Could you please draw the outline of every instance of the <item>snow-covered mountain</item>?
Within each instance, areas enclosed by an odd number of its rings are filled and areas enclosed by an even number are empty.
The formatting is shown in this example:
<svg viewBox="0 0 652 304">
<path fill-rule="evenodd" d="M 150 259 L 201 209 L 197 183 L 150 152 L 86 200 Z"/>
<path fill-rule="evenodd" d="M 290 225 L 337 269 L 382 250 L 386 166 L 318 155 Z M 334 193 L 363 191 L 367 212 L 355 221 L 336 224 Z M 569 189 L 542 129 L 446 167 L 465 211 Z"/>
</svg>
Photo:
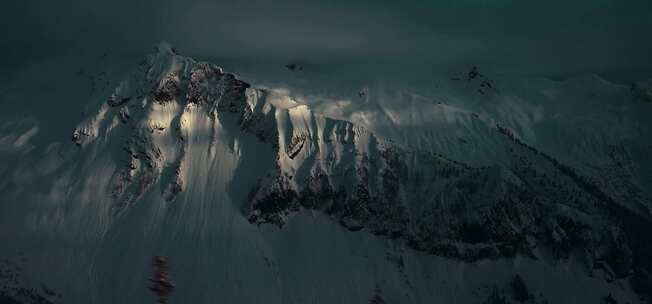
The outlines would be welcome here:
<svg viewBox="0 0 652 304">
<path fill-rule="evenodd" d="M 9 303 L 139 303 L 156 300 L 147 289 L 152 255 L 165 255 L 170 261 L 170 276 L 178 285 L 169 302 L 280 303 L 367 303 L 376 293 L 388 303 L 597 303 L 611 300 L 633 303 L 652 299 L 652 236 L 652 179 L 649 104 L 641 101 L 641 84 L 634 90 L 607 82 L 593 75 L 561 81 L 491 79 L 476 68 L 439 80 L 448 84 L 424 95 L 369 86 L 350 100 L 311 100 L 310 95 L 249 83 L 215 65 L 182 56 L 164 43 L 129 73 L 96 74 L 84 114 L 68 138 L 42 144 L 35 139 L 46 126 L 36 118 L 17 117 L 0 124 L 0 154 L 2 160 L 0 188 L 2 241 L 0 299 Z M 60 119 L 75 120 L 76 113 Z"/>
</svg>

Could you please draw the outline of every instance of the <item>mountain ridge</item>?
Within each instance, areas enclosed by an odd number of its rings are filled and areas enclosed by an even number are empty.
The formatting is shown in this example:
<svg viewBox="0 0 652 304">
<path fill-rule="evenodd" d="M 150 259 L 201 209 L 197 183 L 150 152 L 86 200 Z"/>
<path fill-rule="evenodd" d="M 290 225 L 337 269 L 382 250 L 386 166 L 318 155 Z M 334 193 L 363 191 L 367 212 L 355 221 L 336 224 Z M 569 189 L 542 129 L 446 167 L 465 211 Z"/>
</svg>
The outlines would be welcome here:
<svg viewBox="0 0 652 304">
<path fill-rule="evenodd" d="M 536 261 L 579 260 L 587 274 L 620 285 L 633 280 L 635 290 L 643 294 L 650 283 L 650 266 L 644 259 L 650 248 L 636 241 L 650 239 L 632 226 L 650 227 L 650 219 L 640 212 L 650 208 L 650 201 L 641 197 L 642 209 L 634 211 L 627 201 L 605 192 L 581 172 L 526 143 L 512 130 L 478 115 L 467 118 L 492 133 L 494 144 L 506 156 L 501 164 L 478 167 L 443 155 L 384 140 L 365 128 L 347 121 L 328 118 L 287 97 L 280 99 L 241 80 L 217 66 L 181 56 L 164 43 L 125 80 L 120 82 L 107 97 L 97 99 L 96 109 L 73 130 L 69 148 L 59 148 L 69 168 L 53 169 L 59 178 L 49 195 L 56 198 L 55 213 L 30 215 L 53 234 L 87 237 L 97 257 L 114 258 L 134 267 L 136 261 L 124 261 L 123 251 L 140 258 L 151 248 L 167 248 L 159 238 L 187 243 L 195 254 L 210 252 L 220 256 L 217 243 L 230 245 L 235 234 L 253 243 L 234 246 L 247 262 L 256 260 L 254 269 L 268 269 L 271 258 L 259 259 L 258 252 L 272 241 L 261 241 L 260 231 L 280 234 L 305 221 L 305 214 L 315 212 L 352 233 L 375 235 L 400 248 L 398 254 L 389 249 L 389 260 L 409 287 L 424 279 L 416 275 L 405 260 L 419 252 L 464 263 L 478 263 L 523 257 Z M 106 299 L 136 301 L 133 297 L 107 293 L 101 274 L 110 273 L 111 264 L 93 265 L 91 279 L 98 284 L 94 293 L 107 295 Z M 248 271 L 236 272 L 243 280 L 286 280 L 277 269 L 259 279 L 254 279 Z M 179 261 L 200 272 L 192 257 L 190 261 Z M 182 252 L 168 248 L 175 257 L 188 257 Z M 198 265 L 217 263 L 203 256 Z M 631 297 L 626 286 L 621 297 Z M 188 290 L 182 298 L 193 299 Z M 222 290 L 237 298 L 237 292 Z M 98 243 L 87 235 L 100 237 Z M 426 302 L 423 298 L 409 302 Z"/>
</svg>

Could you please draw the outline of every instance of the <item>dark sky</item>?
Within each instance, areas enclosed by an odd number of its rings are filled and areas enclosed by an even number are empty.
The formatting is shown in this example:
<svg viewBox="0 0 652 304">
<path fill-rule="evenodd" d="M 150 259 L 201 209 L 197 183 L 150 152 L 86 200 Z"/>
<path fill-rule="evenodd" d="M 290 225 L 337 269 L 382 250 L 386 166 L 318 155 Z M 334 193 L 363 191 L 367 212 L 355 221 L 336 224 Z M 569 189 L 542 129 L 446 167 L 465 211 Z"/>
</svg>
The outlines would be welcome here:
<svg viewBox="0 0 652 304">
<path fill-rule="evenodd" d="M 414 0 L 396 1 L 364 0 L 310 1 L 288 0 L 263 1 L 207 0 L 119 0 L 105 1 L 83 0 L 41 1 L 27 0 L 4 0 L 0 12 L 2 43 L 0 51 L 2 65 L 16 65 L 60 55 L 95 54 L 109 50 L 114 53 L 143 54 L 157 41 L 168 40 L 184 53 L 203 58 L 228 58 L 245 61 L 267 61 L 302 60 L 315 63 L 342 64 L 350 62 L 367 62 L 373 64 L 403 64 L 416 67 L 464 64 L 476 64 L 486 66 L 498 71 L 528 74 L 561 74 L 591 72 L 621 74 L 647 74 L 652 68 L 652 0 L 549 0 L 545 1 L 503 0 Z"/>
</svg>

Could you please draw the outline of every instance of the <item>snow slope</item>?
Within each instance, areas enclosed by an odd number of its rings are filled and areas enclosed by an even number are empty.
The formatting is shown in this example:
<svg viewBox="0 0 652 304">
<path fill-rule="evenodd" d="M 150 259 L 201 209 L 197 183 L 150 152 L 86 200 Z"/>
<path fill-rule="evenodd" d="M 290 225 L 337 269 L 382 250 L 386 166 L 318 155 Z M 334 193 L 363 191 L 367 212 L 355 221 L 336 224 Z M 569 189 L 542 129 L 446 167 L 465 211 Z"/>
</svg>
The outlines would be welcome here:
<svg viewBox="0 0 652 304">
<path fill-rule="evenodd" d="M 518 97 L 504 97 L 505 89 L 478 92 L 475 86 L 487 89 L 484 80 L 460 78 L 435 99 L 382 89 L 370 89 L 363 104 L 314 102 L 281 89 L 255 87 L 216 66 L 179 55 L 168 45 L 162 44 L 131 72 L 115 71 L 101 81 L 102 86 L 91 91 L 87 108 L 68 139 L 36 141 L 46 125 L 36 118 L 13 118 L 0 125 L 1 156 L 0 209 L 3 269 L 1 299 L 30 303 L 140 303 L 155 300 L 147 289 L 151 256 L 163 255 L 169 258 L 171 276 L 178 285 L 169 302 L 282 303 L 366 303 L 378 288 L 387 303 L 476 303 L 517 299 L 524 291 L 514 287 L 522 276 L 530 302 L 569 303 L 598 302 L 609 295 L 623 302 L 637 302 L 650 285 L 649 239 L 644 230 L 650 227 L 649 162 L 642 162 L 650 126 L 640 119 L 647 104 L 618 105 L 597 102 L 586 120 L 571 100 L 588 93 L 620 98 L 620 88 L 593 78 L 566 81 L 560 86 L 545 81 L 518 87 L 536 96 L 523 105 Z M 597 127 L 604 117 L 619 120 L 618 128 Z M 536 105 L 540 100 L 560 109 L 549 114 Z M 59 119 L 75 120 L 76 113 Z M 564 129 L 556 138 L 554 128 Z M 550 121 L 565 121 L 549 127 Z"/>
</svg>

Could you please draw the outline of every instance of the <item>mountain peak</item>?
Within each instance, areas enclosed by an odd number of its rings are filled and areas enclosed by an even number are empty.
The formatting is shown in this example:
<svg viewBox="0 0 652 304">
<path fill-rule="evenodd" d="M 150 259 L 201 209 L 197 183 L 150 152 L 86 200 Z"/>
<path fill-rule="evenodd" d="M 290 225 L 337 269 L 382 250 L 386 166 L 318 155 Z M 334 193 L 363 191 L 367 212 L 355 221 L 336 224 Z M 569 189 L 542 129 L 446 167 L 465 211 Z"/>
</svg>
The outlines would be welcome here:
<svg viewBox="0 0 652 304">
<path fill-rule="evenodd" d="M 159 54 L 170 54 L 174 55 L 178 54 L 176 50 L 172 44 L 168 42 L 164 41 L 159 41 L 154 47 L 154 51 Z"/>
</svg>

